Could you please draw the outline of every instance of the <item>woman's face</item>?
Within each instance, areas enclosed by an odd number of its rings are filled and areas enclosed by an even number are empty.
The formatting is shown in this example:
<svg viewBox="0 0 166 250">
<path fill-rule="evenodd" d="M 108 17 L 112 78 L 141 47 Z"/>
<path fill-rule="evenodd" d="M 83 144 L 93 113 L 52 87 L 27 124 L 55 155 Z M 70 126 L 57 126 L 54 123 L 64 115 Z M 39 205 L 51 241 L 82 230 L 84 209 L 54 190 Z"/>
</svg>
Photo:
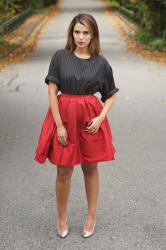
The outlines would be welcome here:
<svg viewBox="0 0 166 250">
<path fill-rule="evenodd" d="M 81 48 L 85 48 L 88 47 L 89 44 L 92 38 L 92 35 L 88 27 L 89 26 L 83 25 L 80 23 L 76 23 L 74 27 L 73 32 L 74 41 L 77 47 Z"/>
</svg>

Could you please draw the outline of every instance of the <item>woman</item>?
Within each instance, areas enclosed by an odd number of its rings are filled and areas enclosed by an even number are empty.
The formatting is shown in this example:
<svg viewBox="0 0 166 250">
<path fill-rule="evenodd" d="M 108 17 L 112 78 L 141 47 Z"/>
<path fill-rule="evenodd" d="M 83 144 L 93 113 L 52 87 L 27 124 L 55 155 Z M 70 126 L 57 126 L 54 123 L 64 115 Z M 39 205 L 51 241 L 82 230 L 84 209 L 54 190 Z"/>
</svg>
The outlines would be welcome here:
<svg viewBox="0 0 166 250">
<path fill-rule="evenodd" d="M 61 238 L 68 236 L 67 203 L 71 185 L 71 178 L 74 166 L 80 163 L 85 179 L 85 186 L 88 204 L 88 214 L 82 232 L 82 236 L 86 238 L 93 235 L 96 221 L 96 213 L 99 190 L 99 179 L 97 166 L 98 162 L 115 160 L 114 155 L 116 151 L 112 143 L 112 137 L 111 128 L 106 115 L 111 108 L 115 100 L 115 93 L 119 90 L 115 85 L 111 66 L 105 58 L 100 53 L 99 33 L 97 24 L 95 20 L 91 15 L 82 13 L 74 17 L 68 29 L 68 38 L 67 43 L 64 49 L 57 50 L 52 57 L 49 68 L 48 74 L 45 79 L 45 82 L 48 86 L 49 108 L 42 126 L 36 151 L 35 160 L 40 163 L 44 163 L 47 157 L 51 163 L 57 165 L 56 188 L 56 194 L 58 218 L 58 234 Z M 97 92 L 101 93 L 101 100 L 104 104 L 103 106 L 94 94 Z M 61 94 L 57 95 L 60 90 Z"/>
</svg>

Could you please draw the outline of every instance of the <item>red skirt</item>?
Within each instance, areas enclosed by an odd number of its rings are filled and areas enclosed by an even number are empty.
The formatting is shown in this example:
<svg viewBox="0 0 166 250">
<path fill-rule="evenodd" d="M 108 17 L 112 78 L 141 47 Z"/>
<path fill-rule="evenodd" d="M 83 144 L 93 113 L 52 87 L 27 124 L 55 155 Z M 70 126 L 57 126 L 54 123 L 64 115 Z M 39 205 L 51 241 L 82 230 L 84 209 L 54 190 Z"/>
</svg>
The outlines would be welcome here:
<svg viewBox="0 0 166 250">
<path fill-rule="evenodd" d="M 67 146 L 64 146 L 58 142 L 56 130 L 56 123 L 55 123 L 52 115 L 51 108 L 49 107 L 45 118 L 43 122 L 39 138 L 35 156 L 34 160 L 41 164 L 45 162 L 47 157 L 52 164 L 67 166 L 73 166 L 78 164 L 87 163 L 92 163 L 104 161 L 108 161 L 115 160 L 114 155 L 116 151 L 112 143 L 112 137 L 111 128 L 109 123 L 107 117 L 103 121 L 97 133 L 93 134 L 90 134 L 85 131 L 84 130 L 88 123 L 91 119 L 97 116 L 101 113 L 103 106 L 95 95 L 87 94 L 89 95 L 72 95 L 63 93 L 57 96 L 59 105 L 59 109 L 62 120 L 68 134 L 68 142 Z"/>
</svg>

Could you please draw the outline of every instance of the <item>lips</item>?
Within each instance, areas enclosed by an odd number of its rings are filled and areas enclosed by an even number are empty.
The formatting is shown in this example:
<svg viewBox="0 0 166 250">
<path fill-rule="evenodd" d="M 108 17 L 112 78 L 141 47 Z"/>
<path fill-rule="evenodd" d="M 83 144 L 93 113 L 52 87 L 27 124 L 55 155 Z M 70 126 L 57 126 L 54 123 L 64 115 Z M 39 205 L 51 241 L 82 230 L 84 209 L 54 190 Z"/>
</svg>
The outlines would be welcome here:
<svg viewBox="0 0 166 250">
<path fill-rule="evenodd" d="M 81 45 L 85 43 L 83 42 L 77 42 Z"/>
</svg>

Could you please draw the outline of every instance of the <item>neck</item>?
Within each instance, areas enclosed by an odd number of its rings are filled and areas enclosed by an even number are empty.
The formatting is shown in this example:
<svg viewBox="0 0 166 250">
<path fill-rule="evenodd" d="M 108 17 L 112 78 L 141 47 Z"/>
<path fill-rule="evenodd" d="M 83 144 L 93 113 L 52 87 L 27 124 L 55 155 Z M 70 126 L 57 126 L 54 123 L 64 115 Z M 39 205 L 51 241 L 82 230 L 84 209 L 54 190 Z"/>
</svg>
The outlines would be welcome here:
<svg viewBox="0 0 166 250">
<path fill-rule="evenodd" d="M 80 48 L 76 47 L 75 50 L 76 53 L 81 54 L 83 54 L 86 55 L 84 54 L 89 55 L 88 49 L 86 48 Z"/>
</svg>

